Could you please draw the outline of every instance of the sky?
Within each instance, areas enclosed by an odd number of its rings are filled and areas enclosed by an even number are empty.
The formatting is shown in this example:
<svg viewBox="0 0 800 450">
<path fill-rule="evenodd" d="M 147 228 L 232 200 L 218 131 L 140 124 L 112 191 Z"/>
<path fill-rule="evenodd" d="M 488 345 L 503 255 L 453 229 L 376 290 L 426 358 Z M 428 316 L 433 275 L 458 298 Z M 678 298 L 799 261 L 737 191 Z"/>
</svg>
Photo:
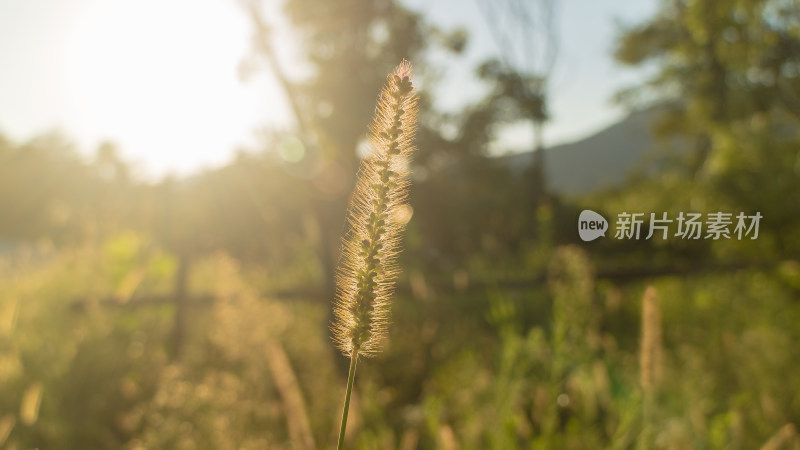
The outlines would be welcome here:
<svg viewBox="0 0 800 450">
<path fill-rule="evenodd" d="M 657 0 L 553 0 L 557 5 L 554 23 L 557 34 L 557 50 L 548 90 L 548 107 L 551 120 L 547 122 L 544 131 L 546 146 L 570 142 L 586 137 L 620 120 L 626 113 L 625 109 L 613 103 L 612 98 L 620 89 L 641 83 L 648 75 L 648 71 L 623 67 L 614 62 L 612 55 L 620 24 L 629 25 L 638 24 L 656 13 L 658 5 Z M 452 61 L 449 76 L 460 81 L 442 83 L 444 103 L 456 108 L 466 101 L 477 101 L 482 93 L 470 74 L 471 68 L 481 61 L 503 54 L 492 34 L 480 4 L 499 0 L 405 0 L 411 7 L 445 28 L 464 26 L 470 31 L 470 41 L 464 61 Z M 510 127 L 500 138 L 504 150 L 525 151 L 533 148 L 532 129 L 530 124 Z M 513 49 L 517 51 L 527 49 L 523 44 Z"/>
<path fill-rule="evenodd" d="M 88 156 L 102 141 L 115 141 L 125 159 L 133 162 L 141 176 L 156 177 L 169 173 L 184 174 L 206 167 L 224 164 L 236 149 L 255 145 L 255 130 L 265 127 L 285 128 L 292 125 L 285 99 L 274 78 L 265 70 L 245 70 L 256 62 L 247 59 L 251 42 L 251 25 L 235 0 L 4 0 L 0 1 L 0 133 L 18 142 L 55 129 L 65 135 Z M 644 73 L 617 66 L 611 57 L 618 21 L 630 24 L 643 20 L 656 11 L 656 0 L 557 0 L 556 20 L 559 48 L 549 87 L 551 121 L 545 127 L 546 146 L 583 138 L 622 118 L 624 111 L 609 100 L 618 89 L 640 82 Z M 477 62 L 502 54 L 481 12 L 480 0 L 403 0 L 407 5 L 444 29 L 464 27 L 471 33 L 465 56 L 446 60 L 443 82 L 436 86 L 437 105 L 453 110 L 480 98 L 482 91 L 470 73 Z M 519 151 L 531 148 L 531 129 L 524 123 L 502 131 L 497 147 Z M 291 59 L 288 31 L 279 29 L 275 42 L 284 59 Z M 280 23 L 280 1 L 267 1 L 267 16 L 272 23 Z"/>
</svg>

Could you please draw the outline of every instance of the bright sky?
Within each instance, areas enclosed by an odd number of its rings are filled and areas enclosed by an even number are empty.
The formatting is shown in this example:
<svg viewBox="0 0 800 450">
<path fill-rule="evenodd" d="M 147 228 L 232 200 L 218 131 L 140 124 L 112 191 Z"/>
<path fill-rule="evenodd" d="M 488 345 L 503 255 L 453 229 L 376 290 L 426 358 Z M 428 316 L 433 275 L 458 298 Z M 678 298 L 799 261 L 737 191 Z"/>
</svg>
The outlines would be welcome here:
<svg viewBox="0 0 800 450">
<path fill-rule="evenodd" d="M 618 30 L 617 24 L 636 24 L 657 13 L 658 0 L 553 0 L 557 6 L 555 25 L 558 31 L 558 51 L 550 82 L 548 106 L 551 117 L 544 129 L 546 147 L 574 141 L 592 134 L 621 119 L 625 114 L 624 109 L 612 103 L 611 97 L 622 88 L 640 83 L 647 72 L 618 66 L 613 60 L 612 55 Z M 479 100 L 482 91 L 478 88 L 464 88 L 476 84 L 470 81 L 472 67 L 484 60 L 501 53 L 482 13 L 481 4 L 492 0 L 404 0 L 411 6 L 447 29 L 462 25 L 470 31 L 470 38 L 466 61 L 452 61 L 447 73 L 454 81 L 442 82 L 440 96 L 445 104 L 456 107 L 465 100 Z M 500 137 L 505 150 L 527 151 L 533 147 L 532 125 L 510 126 Z M 527 48 L 523 45 L 513 50 Z"/>
<path fill-rule="evenodd" d="M 1 0 L 0 13 L 0 132 L 15 140 L 25 140 L 48 130 L 59 129 L 89 153 L 104 139 L 118 143 L 125 158 L 134 161 L 145 175 L 157 176 L 169 172 L 183 173 L 228 161 L 234 149 L 252 143 L 255 129 L 265 126 L 285 127 L 291 124 L 285 101 L 273 78 L 263 70 L 243 83 L 237 73 L 250 45 L 251 28 L 236 0 Z M 638 74 L 615 66 L 610 55 L 615 33 L 614 18 L 633 23 L 655 12 L 656 0 L 565 0 L 559 2 L 560 51 L 551 86 L 551 111 L 554 119 L 545 130 L 548 145 L 578 139 L 617 120 L 622 112 L 609 103 L 610 96 L 620 87 L 636 82 Z M 470 78 L 470 65 L 497 51 L 475 0 L 405 0 L 409 5 L 445 28 L 464 25 L 471 33 L 467 62 L 453 61 L 438 94 L 442 105 L 452 107 L 479 96 L 479 90 Z M 502 136 L 509 147 L 528 148 L 530 134 L 526 127 L 514 127 Z"/>
</svg>

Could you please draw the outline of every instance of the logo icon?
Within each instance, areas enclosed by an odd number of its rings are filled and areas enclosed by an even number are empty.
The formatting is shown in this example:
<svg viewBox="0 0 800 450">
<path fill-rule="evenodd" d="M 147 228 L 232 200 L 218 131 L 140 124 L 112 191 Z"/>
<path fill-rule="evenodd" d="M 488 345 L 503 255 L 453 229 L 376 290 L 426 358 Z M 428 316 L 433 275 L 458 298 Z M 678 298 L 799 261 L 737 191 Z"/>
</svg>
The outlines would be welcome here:
<svg viewBox="0 0 800 450">
<path fill-rule="evenodd" d="M 583 210 L 580 214 L 578 220 L 578 232 L 581 239 L 586 242 L 594 240 L 602 236 L 604 237 L 608 229 L 608 221 L 598 213 L 591 210 Z"/>
</svg>

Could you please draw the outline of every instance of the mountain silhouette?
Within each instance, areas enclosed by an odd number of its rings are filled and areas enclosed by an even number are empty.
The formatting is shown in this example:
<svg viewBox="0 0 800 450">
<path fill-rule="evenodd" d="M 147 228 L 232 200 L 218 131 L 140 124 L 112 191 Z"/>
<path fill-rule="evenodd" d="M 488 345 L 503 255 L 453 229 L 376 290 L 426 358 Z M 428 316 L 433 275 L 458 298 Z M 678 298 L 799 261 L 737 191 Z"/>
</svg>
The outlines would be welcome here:
<svg viewBox="0 0 800 450">
<path fill-rule="evenodd" d="M 650 170 L 658 167 L 647 157 L 653 154 L 660 143 L 651 133 L 650 129 L 659 111 L 658 107 L 645 110 L 633 112 L 622 120 L 590 136 L 575 142 L 555 146 L 545 149 L 545 172 L 549 189 L 555 193 L 565 195 L 579 195 L 605 188 L 619 187 L 632 173 Z M 520 174 L 533 162 L 533 151 L 504 156 L 513 173 Z"/>
</svg>

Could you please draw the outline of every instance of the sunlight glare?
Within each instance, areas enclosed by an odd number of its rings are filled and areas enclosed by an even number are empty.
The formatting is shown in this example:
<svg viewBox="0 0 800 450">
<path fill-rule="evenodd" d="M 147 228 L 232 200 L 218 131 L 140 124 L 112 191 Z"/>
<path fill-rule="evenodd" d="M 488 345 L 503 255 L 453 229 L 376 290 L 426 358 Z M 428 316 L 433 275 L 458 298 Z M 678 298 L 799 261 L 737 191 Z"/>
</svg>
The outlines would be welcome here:
<svg viewBox="0 0 800 450">
<path fill-rule="evenodd" d="M 251 29 L 243 13 L 236 9 L 236 3 L 222 0 L 201 2 L 141 0 L 97 2 L 83 14 L 74 38 L 68 71 L 75 103 L 79 105 L 79 122 L 84 131 L 101 139 L 109 139 L 121 143 L 123 154 L 146 163 L 149 169 L 187 171 L 202 165 L 217 164 L 227 160 L 234 144 L 247 138 L 259 123 L 254 121 L 268 105 L 253 95 L 253 87 L 240 84 L 236 68 L 249 50 Z"/>
</svg>

